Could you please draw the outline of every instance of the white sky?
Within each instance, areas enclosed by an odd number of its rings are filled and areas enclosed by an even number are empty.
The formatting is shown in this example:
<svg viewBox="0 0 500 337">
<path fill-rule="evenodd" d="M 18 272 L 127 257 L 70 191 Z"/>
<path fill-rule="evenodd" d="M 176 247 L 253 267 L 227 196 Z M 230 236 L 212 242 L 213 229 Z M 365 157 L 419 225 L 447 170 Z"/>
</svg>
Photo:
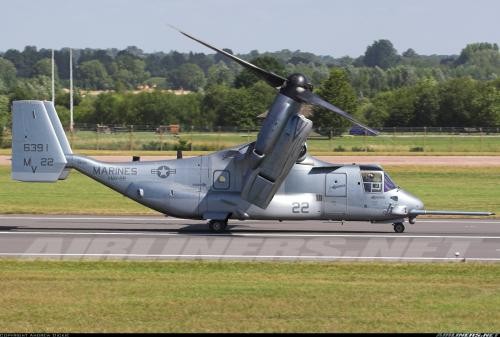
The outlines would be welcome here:
<svg viewBox="0 0 500 337">
<path fill-rule="evenodd" d="M 193 51 L 211 53 L 208 49 L 184 37 L 165 25 L 169 23 L 222 48 L 230 48 L 237 53 L 247 53 L 255 48 L 261 52 L 285 49 L 306 51 L 324 55 L 357 57 L 365 52 L 367 46 L 379 39 L 389 39 L 400 53 L 411 47 L 421 54 L 458 54 L 465 45 L 472 42 L 485 42 L 500 43 L 500 0 L 494 0 L 79 0 L 0 0 L 0 50 L 5 51 L 10 48 L 22 49 L 27 45 L 34 45 L 40 48 L 123 48 L 134 45 L 148 52 L 177 50 L 183 52 Z"/>
</svg>

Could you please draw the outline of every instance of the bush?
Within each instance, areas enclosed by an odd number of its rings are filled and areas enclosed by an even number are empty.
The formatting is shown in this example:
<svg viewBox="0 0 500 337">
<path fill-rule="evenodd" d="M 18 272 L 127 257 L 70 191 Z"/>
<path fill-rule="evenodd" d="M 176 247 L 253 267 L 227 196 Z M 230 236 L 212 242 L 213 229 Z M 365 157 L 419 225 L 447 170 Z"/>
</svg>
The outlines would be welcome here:
<svg viewBox="0 0 500 337">
<path fill-rule="evenodd" d="M 374 151 L 376 150 L 371 147 L 370 146 L 366 147 L 358 147 L 354 146 L 356 147 L 352 147 L 352 152 L 376 152 Z"/>
<path fill-rule="evenodd" d="M 422 147 L 413 147 L 408 151 L 413 152 L 424 152 L 424 148 Z"/>
<path fill-rule="evenodd" d="M 192 149 L 192 144 L 187 141 L 188 140 L 184 140 L 180 138 L 178 140 L 178 145 L 177 143 L 174 147 L 174 150 L 180 150 L 191 151 Z"/>
<path fill-rule="evenodd" d="M 193 150 L 193 145 L 186 140 L 183 140 L 179 138 L 177 144 L 175 144 L 167 142 L 163 142 L 163 143 L 156 141 L 152 141 L 148 143 L 142 145 L 142 149 L 144 150 L 163 151 L 171 151 L 178 150 L 189 151 Z"/>
<path fill-rule="evenodd" d="M 152 141 L 150 142 L 142 145 L 142 149 L 144 150 L 161 151 L 171 151 L 176 150 L 176 145 L 171 143 L 165 142 L 162 143 L 157 141 Z"/>
<path fill-rule="evenodd" d="M 0 148 L 11 148 L 12 145 L 10 132 L 9 129 L 7 129 L 3 127 L 0 126 Z"/>
</svg>

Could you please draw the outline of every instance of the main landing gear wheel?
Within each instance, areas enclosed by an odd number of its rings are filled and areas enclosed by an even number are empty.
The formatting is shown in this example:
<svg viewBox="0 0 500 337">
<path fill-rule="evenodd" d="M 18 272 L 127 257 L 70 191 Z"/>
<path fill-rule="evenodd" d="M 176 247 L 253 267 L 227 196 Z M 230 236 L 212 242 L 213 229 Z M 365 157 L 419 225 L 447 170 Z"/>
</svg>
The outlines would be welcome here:
<svg viewBox="0 0 500 337">
<path fill-rule="evenodd" d="M 226 231 L 227 227 L 227 221 L 219 220 L 210 220 L 208 224 L 209 226 L 210 231 L 216 233 L 221 233 Z"/>
<path fill-rule="evenodd" d="M 405 227 L 403 223 L 399 222 L 400 223 L 395 223 L 393 224 L 394 228 L 394 231 L 397 233 L 403 233 L 405 229 Z"/>
</svg>

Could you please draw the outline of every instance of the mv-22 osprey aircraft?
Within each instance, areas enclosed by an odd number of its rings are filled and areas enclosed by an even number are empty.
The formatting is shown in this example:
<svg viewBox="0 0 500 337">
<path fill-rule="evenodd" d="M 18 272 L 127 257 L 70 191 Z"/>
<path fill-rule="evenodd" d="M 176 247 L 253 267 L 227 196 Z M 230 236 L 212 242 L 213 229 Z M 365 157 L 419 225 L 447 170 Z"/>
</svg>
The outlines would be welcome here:
<svg viewBox="0 0 500 337">
<path fill-rule="evenodd" d="M 301 106 L 306 103 L 319 106 L 348 119 L 373 134 L 378 133 L 364 125 L 342 110 L 324 100 L 312 92 L 312 86 L 302 74 L 293 74 L 285 78 L 256 66 L 179 30 L 182 34 L 235 61 L 279 90 L 256 139 L 251 143 L 202 156 L 175 160 L 117 163 L 105 163 L 83 156 L 73 154 L 52 102 L 30 100 L 13 102 L 12 179 L 24 181 L 53 182 L 67 177 L 70 169 L 75 169 L 131 199 L 148 207 L 170 216 L 193 219 L 207 219 L 209 227 L 213 232 L 225 232 L 229 219 L 368 221 L 393 224 L 395 233 L 403 233 L 405 218 L 413 224 L 417 215 L 430 214 L 459 215 L 492 215 L 488 212 L 426 211 L 422 201 L 398 187 L 380 165 L 336 165 L 316 159 L 307 153 L 306 140 L 312 128 L 312 122 L 300 114 Z"/>
</svg>

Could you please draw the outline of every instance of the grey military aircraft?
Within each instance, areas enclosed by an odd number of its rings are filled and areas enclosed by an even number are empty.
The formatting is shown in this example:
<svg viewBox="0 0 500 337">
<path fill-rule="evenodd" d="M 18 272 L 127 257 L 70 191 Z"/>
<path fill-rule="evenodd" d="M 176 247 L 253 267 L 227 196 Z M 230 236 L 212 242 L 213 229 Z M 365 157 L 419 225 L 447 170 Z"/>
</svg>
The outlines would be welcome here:
<svg viewBox="0 0 500 337">
<path fill-rule="evenodd" d="M 426 211 L 421 200 L 400 188 L 379 165 L 336 165 L 316 159 L 308 154 L 306 140 L 312 128 L 312 122 L 300 114 L 301 106 L 306 103 L 322 107 L 345 118 L 373 134 L 378 133 L 357 121 L 352 116 L 313 93 L 312 86 L 302 74 L 293 74 L 285 78 L 250 63 L 183 32 L 178 32 L 235 61 L 264 80 L 278 91 L 255 141 L 247 144 L 198 157 L 160 161 L 135 161 L 123 163 L 108 163 L 73 154 L 52 102 L 29 100 L 13 102 L 12 179 L 33 182 L 52 182 L 67 178 L 70 170 L 74 169 L 137 202 L 167 215 L 189 219 L 207 219 L 209 227 L 213 232 L 225 232 L 229 219 L 304 220 L 367 221 L 392 224 L 396 233 L 405 231 L 404 223 L 406 219 L 413 224 L 417 216 L 427 214 L 458 215 L 491 215 L 491 212 Z"/>
</svg>

